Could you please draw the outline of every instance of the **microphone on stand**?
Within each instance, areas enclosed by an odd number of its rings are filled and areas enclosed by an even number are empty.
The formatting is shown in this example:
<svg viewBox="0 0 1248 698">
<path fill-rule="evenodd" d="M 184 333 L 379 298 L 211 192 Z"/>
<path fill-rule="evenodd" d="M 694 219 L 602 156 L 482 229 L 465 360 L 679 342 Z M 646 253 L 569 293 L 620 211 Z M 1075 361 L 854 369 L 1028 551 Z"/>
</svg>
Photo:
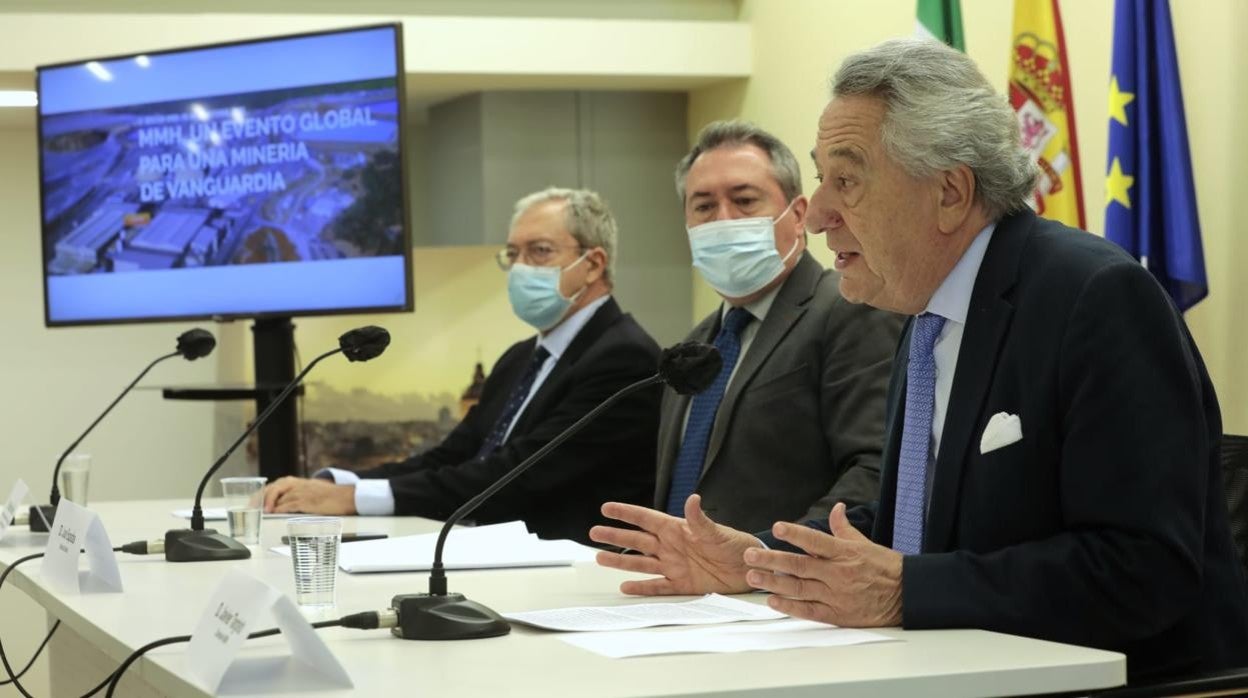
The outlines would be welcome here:
<svg viewBox="0 0 1248 698">
<path fill-rule="evenodd" d="M 504 635 L 510 631 L 510 624 L 493 610 L 456 593 L 448 594 L 445 571 L 442 560 L 445 541 L 452 527 L 486 500 L 540 461 L 558 446 L 577 433 L 602 413 L 627 396 L 663 382 L 684 396 L 699 393 L 710 386 L 721 370 L 722 360 L 717 349 L 711 345 L 698 342 L 685 342 L 663 350 L 656 375 L 629 385 L 612 395 L 483 491 L 458 508 L 446 521 L 437 538 L 428 594 L 410 594 L 394 596 L 391 606 L 398 613 L 399 623 L 390 630 L 396 636 L 405 639 L 435 640 L 474 639 Z"/>
<path fill-rule="evenodd" d="M 245 559 L 250 557 L 250 549 L 230 537 L 205 528 L 202 504 L 203 493 L 212 476 L 255 429 L 259 427 L 295 389 L 318 362 L 334 354 L 343 353 L 352 362 L 368 361 L 382 354 L 390 342 L 388 330 L 374 326 L 366 326 L 349 331 L 339 337 L 339 347 L 315 358 L 280 392 L 206 472 L 197 489 L 189 529 L 173 529 L 166 532 L 163 544 L 166 560 L 174 562 Z"/>
<path fill-rule="evenodd" d="M 179 356 L 191 361 L 207 356 L 215 349 L 216 341 L 212 334 L 203 329 L 195 328 L 182 333 L 178 338 L 175 351 L 157 358 L 146 367 L 139 374 L 105 409 L 87 428 L 61 455 L 55 463 L 48 505 L 36 505 L 29 507 L 29 529 L 34 532 L 47 532 L 54 518 L 61 496 L 59 489 L 59 472 L 64 461 L 85 438 L 139 381 L 157 364 L 167 359 Z"/>
</svg>

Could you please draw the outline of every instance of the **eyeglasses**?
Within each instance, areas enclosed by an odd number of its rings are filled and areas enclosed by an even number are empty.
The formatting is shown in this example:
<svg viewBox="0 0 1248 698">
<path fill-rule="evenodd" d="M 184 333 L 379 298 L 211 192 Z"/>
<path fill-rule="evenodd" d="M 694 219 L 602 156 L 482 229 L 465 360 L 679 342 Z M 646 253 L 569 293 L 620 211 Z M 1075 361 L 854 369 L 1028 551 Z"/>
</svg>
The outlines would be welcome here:
<svg viewBox="0 0 1248 698">
<path fill-rule="evenodd" d="M 579 252 L 584 250 L 584 246 L 578 245 L 573 247 L 567 246 L 562 247 L 549 242 L 541 241 L 536 241 L 520 247 L 509 245 L 497 252 L 495 256 L 496 261 L 501 270 L 508 271 L 518 262 L 526 263 L 535 266 L 548 266 L 558 258 L 561 253 L 568 249 L 574 249 Z"/>
</svg>

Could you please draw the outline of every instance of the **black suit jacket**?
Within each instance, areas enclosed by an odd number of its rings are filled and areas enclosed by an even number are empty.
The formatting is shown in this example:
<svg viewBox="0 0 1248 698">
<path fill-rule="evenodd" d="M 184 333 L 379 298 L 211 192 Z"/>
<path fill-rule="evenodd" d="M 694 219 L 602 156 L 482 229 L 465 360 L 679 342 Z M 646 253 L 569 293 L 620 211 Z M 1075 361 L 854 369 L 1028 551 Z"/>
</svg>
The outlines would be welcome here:
<svg viewBox="0 0 1248 698">
<path fill-rule="evenodd" d="M 366 478 L 388 478 L 395 497 L 396 514 L 444 519 L 619 389 L 656 373 L 659 349 L 653 339 L 628 315 L 623 313 L 613 298 L 607 301 L 578 333 L 517 420 L 506 442 L 495 453 L 480 459 L 475 457 L 536 349 L 536 337 L 515 344 L 502 355 L 486 380 L 479 403 L 438 447 L 402 462 L 386 464 L 359 474 Z M 660 389 L 656 386 L 628 396 L 487 501 L 467 518 L 483 524 L 522 519 L 531 531 L 544 538 L 565 538 L 588 542 L 588 528 L 603 520 L 598 510 L 603 502 L 611 500 L 643 504 L 649 501 L 654 481 L 653 461 Z"/>
<path fill-rule="evenodd" d="M 804 254 L 780 289 L 725 393 L 716 415 L 698 488 L 705 511 L 718 522 L 743 530 L 765 529 L 777 520 L 793 521 L 826 516 L 838 500 L 853 506 L 877 499 L 887 386 L 904 317 L 845 301 L 837 290 L 839 275 L 822 267 L 810 254 Z M 668 389 L 664 391 L 660 421 L 655 508 L 665 510 L 691 398 Z M 688 339 L 711 343 L 719 332 L 721 312 L 718 308 L 693 330 Z"/>
<path fill-rule="evenodd" d="M 1131 681 L 1248 664 L 1248 609 L 1243 576 L 1231 543 L 1219 464 L 1220 412 L 1204 363 L 1181 317 L 1155 279 L 1119 248 L 1100 238 L 1024 212 L 998 222 L 975 283 L 936 461 L 922 555 L 906 557 L 903 564 L 903 625 L 910 629 L 972 627 L 1125 652 Z M 853 523 L 882 545 L 891 545 L 910 329 L 906 331 L 889 390 L 889 431 L 878 509 L 866 506 L 852 512 Z M 990 417 L 999 411 L 1019 415 L 1023 439 L 981 455 L 980 438 Z"/>
</svg>

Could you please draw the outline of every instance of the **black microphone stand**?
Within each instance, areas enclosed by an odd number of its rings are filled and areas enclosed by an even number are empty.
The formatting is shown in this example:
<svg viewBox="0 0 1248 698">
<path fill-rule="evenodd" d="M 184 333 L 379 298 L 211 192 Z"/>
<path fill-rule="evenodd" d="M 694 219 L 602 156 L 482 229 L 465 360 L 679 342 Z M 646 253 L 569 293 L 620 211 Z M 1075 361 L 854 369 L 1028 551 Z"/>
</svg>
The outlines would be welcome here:
<svg viewBox="0 0 1248 698">
<path fill-rule="evenodd" d="M 248 559 L 252 553 L 246 546 L 229 536 L 218 533 L 213 529 L 206 530 L 202 506 L 203 493 L 212 476 L 256 428 L 266 420 L 297 387 L 312 368 L 325 358 L 344 351 L 341 346 L 322 354 L 314 359 L 281 391 L 207 471 L 197 489 L 189 529 L 175 529 L 167 531 L 164 539 L 166 560 L 176 562 Z"/>
<path fill-rule="evenodd" d="M 31 505 L 29 513 L 29 527 L 32 532 L 47 532 L 56 514 L 56 509 L 61 497 L 59 489 L 59 473 L 64 460 L 150 370 L 162 361 L 181 355 L 183 351 L 174 351 L 153 361 L 132 381 L 61 455 L 55 464 L 49 500 L 50 505 Z"/>
<path fill-rule="evenodd" d="M 665 382 L 664 376 L 659 374 L 625 387 L 611 396 L 483 491 L 458 508 L 446 521 L 437 538 L 429 585 L 429 593 L 400 595 L 393 597 L 392 607 L 398 611 L 400 622 L 391 632 L 402 639 L 433 640 L 473 639 L 500 636 L 510 632 L 510 624 L 493 610 L 458 593 L 448 594 L 445 570 L 442 562 L 444 545 L 452 527 L 465 516 L 591 422 L 600 414 L 628 395 Z"/>
</svg>

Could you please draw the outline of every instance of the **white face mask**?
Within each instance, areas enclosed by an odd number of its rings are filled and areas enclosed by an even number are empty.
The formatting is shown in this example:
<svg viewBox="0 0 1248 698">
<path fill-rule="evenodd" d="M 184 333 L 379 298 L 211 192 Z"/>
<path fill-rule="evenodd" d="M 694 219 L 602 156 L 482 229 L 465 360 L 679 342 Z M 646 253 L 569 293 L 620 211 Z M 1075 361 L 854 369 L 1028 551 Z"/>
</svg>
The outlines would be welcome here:
<svg viewBox="0 0 1248 698">
<path fill-rule="evenodd" d="M 786 263 L 798 249 L 798 240 L 782 259 L 776 249 L 774 223 L 788 214 L 795 200 L 775 219 L 768 217 L 716 220 L 687 229 L 694 266 L 709 285 L 726 298 L 739 298 L 748 296 L 764 288 L 782 274 Z"/>
<path fill-rule="evenodd" d="M 514 264 L 508 274 L 508 292 L 513 311 L 520 319 L 542 332 L 560 323 L 570 307 L 585 291 L 585 286 L 570 298 L 565 298 L 560 291 L 561 273 L 577 265 L 587 257 L 588 251 L 567 267 L 537 267 L 518 263 Z"/>
</svg>

